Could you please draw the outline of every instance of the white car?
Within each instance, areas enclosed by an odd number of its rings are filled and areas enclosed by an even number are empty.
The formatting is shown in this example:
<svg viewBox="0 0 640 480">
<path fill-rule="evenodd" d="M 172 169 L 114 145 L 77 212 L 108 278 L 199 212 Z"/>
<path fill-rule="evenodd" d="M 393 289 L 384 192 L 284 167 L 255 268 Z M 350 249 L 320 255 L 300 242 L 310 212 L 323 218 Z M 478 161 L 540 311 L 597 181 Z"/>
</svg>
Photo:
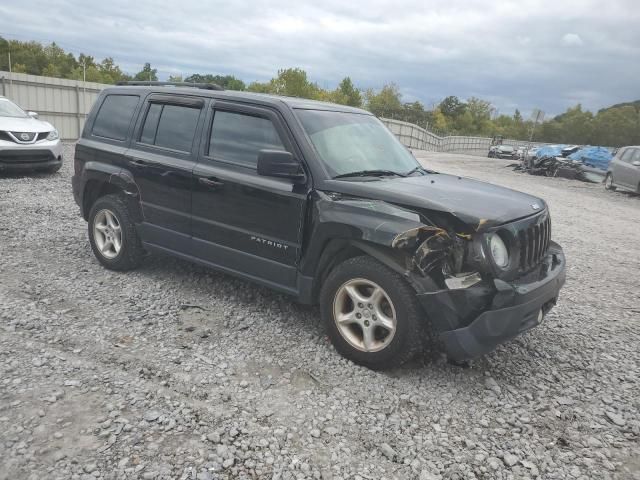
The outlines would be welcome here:
<svg viewBox="0 0 640 480">
<path fill-rule="evenodd" d="M 60 169 L 63 160 L 62 147 L 57 130 L 49 122 L 38 120 L 36 112 L 26 112 L 5 97 L 0 96 L 0 171 L 35 170 L 43 170 L 54 172 Z"/>
</svg>

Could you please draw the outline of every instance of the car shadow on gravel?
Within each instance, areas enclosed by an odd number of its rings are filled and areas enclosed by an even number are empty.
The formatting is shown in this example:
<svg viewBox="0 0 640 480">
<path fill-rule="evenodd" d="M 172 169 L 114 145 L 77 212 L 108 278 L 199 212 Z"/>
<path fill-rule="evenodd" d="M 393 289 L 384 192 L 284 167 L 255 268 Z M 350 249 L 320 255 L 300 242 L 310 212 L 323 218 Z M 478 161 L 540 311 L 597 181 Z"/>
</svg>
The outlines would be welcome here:
<svg viewBox="0 0 640 480">
<path fill-rule="evenodd" d="M 165 284 L 167 289 L 179 292 L 184 299 L 178 307 L 179 312 L 177 316 L 183 330 L 203 339 L 207 339 L 210 333 L 221 327 L 237 332 L 250 328 L 256 322 L 274 319 L 275 328 L 287 328 L 289 334 L 299 338 L 316 338 L 338 358 L 338 353 L 333 350 L 321 321 L 319 307 L 299 304 L 286 295 L 236 277 L 174 257 L 155 254 L 148 256 L 134 274 L 148 277 L 152 282 Z M 472 378 L 484 372 L 500 369 L 507 364 L 511 370 L 520 370 L 515 375 L 526 377 L 539 365 L 531 356 L 531 347 L 522 345 L 520 341 L 513 341 L 482 357 L 469 362 L 455 363 L 449 362 L 440 345 L 427 341 L 424 351 L 399 368 L 384 371 L 380 374 L 394 378 L 411 378 L 434 375 L 444 375 L 446 379 L 452 373 Z M 246 312 L 267 311 L 262 319 L 257 315 L 253 318 L 229 321 L 209 303 L 212 298 L 227 305 L 232 303 L 234 311 Z M 526 344 L 533 340 L 527 339 Z"/>
<path fill-rule="evenodd" d="M 37 170 L 13 172 L 0 170 L 0 180 L 5 179 L 22 179 L 26 178 L 39 179 L 43 179 L 60 176 L 63 176 L 63 174 L 59 172 L 53 172 L 39 171 Z"/>
</svg>

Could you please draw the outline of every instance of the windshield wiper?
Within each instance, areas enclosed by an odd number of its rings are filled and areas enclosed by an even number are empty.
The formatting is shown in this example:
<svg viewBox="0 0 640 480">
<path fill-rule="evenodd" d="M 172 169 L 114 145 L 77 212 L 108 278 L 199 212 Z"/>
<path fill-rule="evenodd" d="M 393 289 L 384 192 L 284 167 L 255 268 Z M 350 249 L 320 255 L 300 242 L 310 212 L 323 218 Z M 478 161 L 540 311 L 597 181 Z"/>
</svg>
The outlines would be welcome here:
<svg viewBox="0 0 640 480">
<path fill-rule="evenodd" d="M 405 175 L 400 173 L 388 170 L 376 169 L 369 170 L 364 170 L 346 173 L 335 176 L 334 179 L 350 177 L 367 176 L 375 176 L 379 177 L 386 176 L 394 176 L 405 177 Z"/>
<path fill-rule="evenodd" d="M 405 176 L 409 176 L 419 171 L 423 172 L 425 171 L 422 166 L 418 166 L 416 167 L 405 174 Z"/>
</svg>

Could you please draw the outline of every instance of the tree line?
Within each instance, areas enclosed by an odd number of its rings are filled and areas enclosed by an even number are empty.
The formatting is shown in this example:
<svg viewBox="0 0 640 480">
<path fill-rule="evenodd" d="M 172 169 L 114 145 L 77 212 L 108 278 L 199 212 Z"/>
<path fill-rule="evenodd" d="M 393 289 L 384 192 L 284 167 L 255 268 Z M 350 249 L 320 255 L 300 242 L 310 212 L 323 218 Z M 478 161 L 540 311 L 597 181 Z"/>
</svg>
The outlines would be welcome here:
<svg viewBox="0 0 640 480">
<path fill-rule="evenodd" d="M 333 89 L 324 89 L 310 79 L 304 70 L 297 68 L 280 69 L 270 81 L 246 83 L 232 75 L 193 74 L 186 77 L 172 76 L 168 80 L 204 83 L 215 83 L 226 89 L 292 96 L 337 103 L 367 109 L 377 116 L 396 119 L 416 124 L 440 135 L 500 136 L 510 139 L 557 143 L 602 145 L 615 147 L 640 144 L 640 100 L 612 106 L 594 113 L 583 109 L 579 103 L 565 112 L 536 126 L 516 109 L 513 115 L 498 114 L 489 101 L 474 97 L 463 100 L 455 96 L 449 96 L 428 108 L 420 101 L 404 102 L 399 87 L 392 82 L 379 89 L 359 89 L 347 76 Z M 77 58 L 54 43 L 47 45 L 32 41 L 25 42 L 0 38 L 0 70 L 9 70 L 9 52 L 11 56 L 11 71 L 16 72 L 110 84 L 130 80 L 158 80 L 157 70 L 146 62 L 139 72 L 132 75 L 123 72 L 110 56 L 100 61 L 93 57 L 82 53 Z"/>
</svg>

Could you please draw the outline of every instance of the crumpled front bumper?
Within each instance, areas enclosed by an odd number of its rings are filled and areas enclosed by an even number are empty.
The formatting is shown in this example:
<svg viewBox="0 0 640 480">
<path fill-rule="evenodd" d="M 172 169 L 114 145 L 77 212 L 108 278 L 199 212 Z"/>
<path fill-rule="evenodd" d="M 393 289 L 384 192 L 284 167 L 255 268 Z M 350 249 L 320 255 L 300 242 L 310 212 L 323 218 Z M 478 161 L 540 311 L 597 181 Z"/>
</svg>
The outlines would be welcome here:
<svg viewBox="0 0 640 480">
<path fill-rule="evenodd" d="M 522 278 L 510 283 L 495 279 L 492 286 L 479 285 L 465 289 L 439 291 L 419 294 L 418 297 L 426 313 L 440 332 L 440 337 L 448 357 L 459 362 L 480 356 L 493 350 L 500 344 L 540 324 L 546 314 L 555 304 L 565 280 L 566 263 L 563 251 L 558 244 L 551 242 L 548 253 L 539 267 Z"/>
</svg>

